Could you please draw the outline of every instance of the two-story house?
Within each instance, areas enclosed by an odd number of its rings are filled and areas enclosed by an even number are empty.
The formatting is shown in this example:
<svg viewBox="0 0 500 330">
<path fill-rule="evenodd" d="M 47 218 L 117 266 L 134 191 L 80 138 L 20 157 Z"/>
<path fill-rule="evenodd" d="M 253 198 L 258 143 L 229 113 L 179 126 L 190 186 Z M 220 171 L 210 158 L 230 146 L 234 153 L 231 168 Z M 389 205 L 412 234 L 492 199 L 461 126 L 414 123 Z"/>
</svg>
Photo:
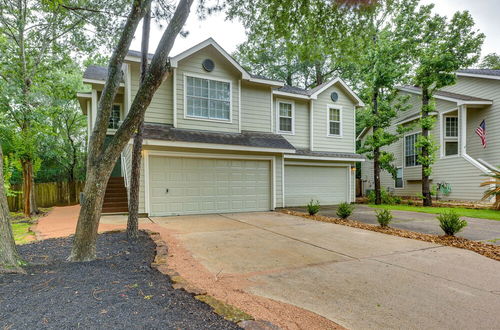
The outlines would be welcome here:
<svg viewBox="0 0 500 330">
<path fill-rule="evenodd" d="M 500 165 L 500 70 L 467 69 L 456 72 L 457 78 L 456 84 L 446 87 L 435 93 L 436 112 L 432 114 L 436 119 L 431 135 L 438 147 L 436 161 L 432 167 L 431 183 L 435 188 L 444 187 L 438 190 L 439 198 L 450 200 L 462 200 L 477 201 L 482 199 L 485 188 L 478 185 L 486 178 L 483 176 Z M 421 167 L 418 161 L 415 143 L 421 130 L 418 124 L 421 108 L 421 89 L 410 86 L 403 86 L 399 88 L 401 95 L 409 95 L 410 109 L 399 114 L 391 128 L 394 131 L 398 125 L 411 125 L 412 130 L 386 149 L 394 154 L 397 167 L 397 175 L 396 179 L 383 170 L 381 177 L 382 186 L 400 196 L 414 196 L 421 193 Z M 374 188 L 373 177 L 373 161 L 366 161 L 361 167 L 364 191 Z M 362 142 L 371 128 L 366 128 L 358 137 Z M 483 129 L 485 136 L 484 144 L 480 135 Z"/>
<path fill-rule="evenodd" d="M 365 159 L 355 152 L 355 109 L 363 104 L 359 97 L 339 78 L 308 90 L 285 85 L 281 82 L 250 74 L 211 38 L 169 59 L 172 70 L 165 78 L 145 114 L 145 123 L 140 196 L 140 212 L 156 216 L 188 214 L 272 210 L 279 207 L 306 205 L 311 199 L 318 200 L 323 205 L 354 201 L 354 177 L 355 163 Z M 139 86 L 140 72 L 140 52 L 130 51 L 123 66 L 124 80 L 118 94 L 109 125 L 109 135 L 120 125 Z M 89 134 L 96 117 L 97 103 L 107 75 L 107 68 L 92 66 L 85 71 L 84 82 L 92 86 L 92 92 L 78 95 L 83 111 L 88 117 Z M 132 140 L 123 152 L 114 176 L 124 176 L 125 186 L 129 184 L 132 145 Z"/>
</svg>

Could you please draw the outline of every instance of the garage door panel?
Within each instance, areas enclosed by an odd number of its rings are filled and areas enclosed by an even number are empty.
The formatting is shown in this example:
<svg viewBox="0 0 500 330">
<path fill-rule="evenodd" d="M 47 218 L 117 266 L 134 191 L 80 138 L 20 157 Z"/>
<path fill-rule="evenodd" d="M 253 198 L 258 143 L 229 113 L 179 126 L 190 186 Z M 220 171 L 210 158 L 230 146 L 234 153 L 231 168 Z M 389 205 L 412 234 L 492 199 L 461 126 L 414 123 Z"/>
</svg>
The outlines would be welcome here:
<svg viewBox="0 0 500 330">
<path fill-rule="evenodd" d="M 323 205 L 329 205 L 338 204 L 349 200 L 348 195 L 349 188 L 348 175 L 349 173 L 347 167 L 311 166 L 299 166 L 287 165 L 285 168 L 285 206 L 304 206 L 312 200 L 317 200 Z"/>
<path fill-rule="evenodd" d="M 264 160 L 207 159 L 203 158 L 181 158 L 153 156 L 150 159 L 150 185 L 151 215 L 160 215 L 185 214 L 223 212 L 254 211 L 271 210 L 271 188 L 270 161 Z M 165 193 L 168 187 L 169 192 Z"/>
</svg>

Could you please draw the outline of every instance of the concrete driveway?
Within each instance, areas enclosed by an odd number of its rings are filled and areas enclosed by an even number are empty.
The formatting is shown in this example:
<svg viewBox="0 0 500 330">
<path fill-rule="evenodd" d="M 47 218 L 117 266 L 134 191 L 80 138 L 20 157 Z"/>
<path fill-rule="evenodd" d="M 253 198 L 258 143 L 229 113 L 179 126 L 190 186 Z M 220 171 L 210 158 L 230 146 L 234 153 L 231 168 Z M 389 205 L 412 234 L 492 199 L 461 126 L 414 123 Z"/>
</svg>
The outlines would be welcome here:
<svg viewBox="0 0 500 330">
<path fill-rule="evenodd" d="M 241 289 L 247 292 L 297 306 L 309 310 L 351 329 L 422 329 L 497 329 L 500 321 L 500 263 L 469 251 L 427 243 L 339 225 L 317 222 L 294 216 L 271 212 L 251 213 L 151 218 L 153 222 L 174 235 L 193 257 L 216 277 L 224 274 L 246 279 L 250 284 Z"/>
<path fill-rule="evenodd" d="M 402 211 L 392 210 L 393 218 L 391 226 L 397 228 L 409 230 L 422 233 L 442 235 L 443 233 L 439 226 L 439 222 L 436 218 L 438 214 L 432 214 L 417 212 Z M 463 219 L 467 220 L 468 224 L 457 236 L 465 237 L 472 240 L 481 241 L 491 244 L 500 245 L 500 221 L 476 218 L 462 217 Z M 371 224 L 378 224 L 376 218 L 376 212 L 378 209 L 363 205 L 357 204 L 353 213 L 349 218 L 358 221 Z M 326 216 L 337 217 L 336 212 L 337 206 L 322 206 L 319 214 Z M 302 212 L 306 212 L 305 207 L 289 208 L 289 209 Z"/>
</svg>

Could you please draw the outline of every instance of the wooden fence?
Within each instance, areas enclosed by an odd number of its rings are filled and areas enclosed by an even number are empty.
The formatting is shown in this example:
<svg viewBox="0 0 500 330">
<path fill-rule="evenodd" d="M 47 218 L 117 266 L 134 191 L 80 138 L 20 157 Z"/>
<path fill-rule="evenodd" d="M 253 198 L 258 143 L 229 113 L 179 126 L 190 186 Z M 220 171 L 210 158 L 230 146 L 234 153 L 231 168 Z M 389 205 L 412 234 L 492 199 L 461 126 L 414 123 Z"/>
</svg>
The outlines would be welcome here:
<svg viewBox="0 0 500 330">
<path fill-rule="evenodd" d="M 84 187 L 85 182 L 52 182 L 48 183 L 35 183 L 35 195 L 38 208 L 39 207 L 65 206 L 70 205 L 74 205 L 79 203 L 79 196 Z M 10 211 L 21 211 L 23 208 L 23 193 L 19 193 L 14 196 L 10 196 L 7 198 Z M 18 191 L 22 191 L 22 185 L 13 185 L 11 190 Z"/>
</svg>

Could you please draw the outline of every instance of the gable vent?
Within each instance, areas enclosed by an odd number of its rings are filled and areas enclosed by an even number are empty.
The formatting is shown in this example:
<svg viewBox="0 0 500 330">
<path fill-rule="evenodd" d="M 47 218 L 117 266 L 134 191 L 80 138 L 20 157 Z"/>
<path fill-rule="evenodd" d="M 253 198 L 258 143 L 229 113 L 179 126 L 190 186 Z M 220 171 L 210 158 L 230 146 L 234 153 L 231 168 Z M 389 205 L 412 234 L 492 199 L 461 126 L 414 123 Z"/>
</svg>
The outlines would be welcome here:
<svg viewBox="0 0 500 330">
<path fill-rule="evenodd" d="M 214 62 L 210 59 L 206 59 L 202 62 L 202 66 L 204 70 L 208 72 L 212 72 L 215 66 Z"/>
</svg>

